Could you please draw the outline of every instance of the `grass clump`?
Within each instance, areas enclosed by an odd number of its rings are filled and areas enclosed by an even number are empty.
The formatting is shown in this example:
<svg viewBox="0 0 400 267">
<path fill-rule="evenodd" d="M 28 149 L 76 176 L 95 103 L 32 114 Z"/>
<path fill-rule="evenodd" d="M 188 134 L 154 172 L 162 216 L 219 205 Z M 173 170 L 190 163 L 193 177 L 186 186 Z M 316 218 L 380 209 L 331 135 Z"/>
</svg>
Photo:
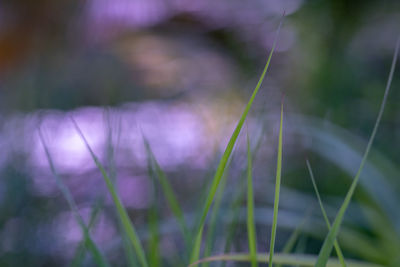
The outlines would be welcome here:
<svg viewBox="0 0 400 267">
<path fill-rule="evenodd" d="M 366 162 L 370 150 L 378 129 L 385 107 L 395 68 L 400 44 L 400 38 L 398 38 L 395 51 L 393 58 L 391 67 L 382 102 L 379 111 L 376 121 L 363 156 L 360 165 L 351 185 L 341 206 L 330 230 L 328 234 L 325 239 L 324 243 L 320 251 L 318 259 L 314 267 L 322 267 L 326 266 L 328 260 L 333 247 L 346 211 L 356 188 L 364 166 Z"/>
<path fill-rule="evenodd" d="M 228 180 L 228 168 L 232 160 L 233 151 L 249 112 L 268 70 L 277 41 L 276 37 L 262 73 L 254 90 L 239 120 L 219 161 L 209 189 L 206 193 L 204 202 L 199 212 L 199 218 L 192 227 L 185 219 L 185 215 L 172 186 L 157 160 L 147 139 L 143 136 L 143 140 L 147 155 L 149 175 L 152 179 L 154 202 L 147 217 L 150 235 L 147 256 L 137 232 L 119 196 L 115 186 L 115 179 L 112 179 L 91 148 L 77 123 L 72 119 L 73 124 L 100 172 L 112 199 L 122 231 L 121 236 L 130 266 L 135 266 L 137 261 L 142 267 L 162 266 L 162 250 L 160 244 L 160 221 L 156 199 L 159 186 L 178 225 L 184 241 L 184 254 L 179 256 L 184 263 L 193 266 L 200 264 L 207 267 L 210 262 L 225 261 L 248 262 L 253 267 L 257 267 L 259 263 L 267 263 L 271 267 L 275 264 L 280 265 L 289 265 L 322 267 L 326 266 L 355 267 L 376 267 L 380 265 L 345 259 L 337 238 L 344 217 L 356 188 L 378 129 L 387 100 L 394 72 L 400 44 L 398 40 L 381 106 L 373 129 L 356 175 L 332 224 L 330 222 L 321 199 L 309 161 L 305 161 L 324 220 L 329 231 L 325 239 L 318 255 L 310 255 L 289 253 L 293 248 L 299 236 L 302 225 L 295 230 L 281 253 L 275 253 L 275 248 L 282 175 L 283 147 L 283 122 L 284 112 L 283 97 L 280 109 L 280 113 L 276 168 L 272 222 L 269 251 L 265 253 L 257 253 L 257 240 L 254 203 L 253 172 L 253 163 L 254 155 L 260 144 L 258 139 L 255 149 L 251 149 L 249 132 L 246 136 L 246 154 L 247 166 L 244 175 L 246 179 L 241 179 L 241 185 L 247 185 L 247 211 L 246 222 L 249 253 L 226 254 L 230 251 L 234 231 L 238 228 L 237 221 L 240 203 L 245 199 L 246 191 L 242 190 L 232 205 L 231 210 L 233 219 L 228 228 L 228 235 L 224 248 L 224 254 L 211 257 L 215 231 L 223 195 Z M 88 227 L 80 216 L 76 203 L 71 194 L 57 173 L 40 128 L 39 136 L 44 148 L 52 173 L 72 212 L 83 233 L 83 241 L 77 250 L 73 265 L 78 266 L 82 264 L 86 248 L 92 255 L 95 262 L 98 266 L 110 266 L 107 260 L 91 237 L 90 228 L 94 223 L 102 205 L 102 200 L 93 209 Z M 200 259 L 203 235 L 208 215 L 212 207 L 214 208 L 211 215 L 205 247 L 205 258 Z M 331 258 L 332 249 L 335 248 L 338 259 Z M 277 37 L 281 27 L 282 21 L 277 30 Z"/>
</svg>

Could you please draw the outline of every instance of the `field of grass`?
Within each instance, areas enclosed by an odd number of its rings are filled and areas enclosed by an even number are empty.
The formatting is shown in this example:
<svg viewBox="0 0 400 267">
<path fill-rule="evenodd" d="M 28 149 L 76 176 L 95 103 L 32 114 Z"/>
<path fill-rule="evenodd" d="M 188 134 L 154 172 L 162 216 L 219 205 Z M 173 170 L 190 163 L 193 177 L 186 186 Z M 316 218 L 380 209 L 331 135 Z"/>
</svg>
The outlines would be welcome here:
<svg viewBox="0 0 400 267">
<path fill-rule="evenodd" d="M 369 139 L 362 153 L 358 148 L 346 146 L 359 158 L 359 166 L 350 166 L 349 175 L 354 174 L 351 185 L 344 195 L 335 217 L 331 218 L 319 193 L 317 180 L 318 166 L 311 160 L 297 159 L 308 170 L 320 210 L 320 215 L 305 211 L 297 211 L 304 216 L 303 221 L 292 227 L 292 234 L 283 238 L 278 234 L 280 210 L 280 199 L 286 198 L 285 191 L 281 190 L 281 181 L 285 179 L 283 172 L 285 168 L 284 137 L 285 127 L 295 119 L 286 120 L 284 95 L 282 98 L 279 122 L 279 133 L 274 148 L 276 159 L 272 220 L 263 223 L 270 226 L 269 242 L 261 243 L 266 238 L 259 235 L 264 233 L 258 231 L 260 211 L 255 200 L 255 191 L 253 187 L 253 169 L 260 143 L 246 126 L 246 120 L 269 69 L 279 34 L 280 25 L 274 43 L 261 76 L 219 160 L 212 179 L 202 190 L 203 198 L 199 200 L 199 205 L 192 210 L 194 220 L 188 220 L 183 208 L 167 175 L 162 169 L 149 143 L 143 133 L 148 165 L 148 175 L 151 180 L 154 198 L 161 198 L 169 209 L 179 230 L 177 236 L 179 249 L 172 255 L 162 250 L 160 226 L 164 223 L 165 218 L 160 217 L 160 208 L 155 200 L 146 215 L 147 239 L 142 238 L 143 229 L 138 230 L 123 204 L 115 185 L 117 177 L 113 169 L 101 162 L 87 141 L 77 122 L 71 118 L 74 125 L 103 178 L 114 205 L 118 220 L 119 235 L 126 259 L 124 261 L 127 266 L 220 266 L 236 263 L 255 267 L 266 263 L 270 266 L 355 266 L 400 266 L 400 241 L 395 211 L 387 208 L 384 203 L 388 201 L 395 207 L 399 205 L 387 195 L 388 200 L 379 201 L 372 194 L 367 197 L 367 201 L 358 204 L 365 213 L 373 232 L 352 228 L 350 223 L 345 227 L 341 227 L 347 215 L 351 217 L 349 207 L 354 203 L 353 196 L 367 168 L 372 169 L 376 161 L 369 161 L 369 156 L 387 101 L 390 101 L 389 91 L 394 73 L 399 47 L 398 40 L 385 90 L 382 90 L 383 99 Z M 101 248 L 105 244 L 96 244 L 91 235 L 91 228 L 104 204 L 101 200 L 94 206 L 88 224 L 83 220 L 71 193 L 63 181 L 53 163 L 52 156 L 46 144 L 46 139 L 40 134 L 41 141 L 45 150 L 52 173 L 58 186 L 66 200 L 83 234 L 83 239 L 78 247 L 71 264 L 76 267 L 90 263 L 99 266 L 113 266 L 112 262 Z M 235 147 L 242 136 L 246 137 L 246 166 L 242 171 L 237 193 L 228 205 L 223 201 L 226 187 L 230 182 L 230 164 L 235 154 Z M 242 219 L 241 203 L 246 203 L 245 221 L 247 233 L 246 251 L 232 250 L 232 245 Z M 323 242 L 318 254 L 305 253 L 305 234 L 322 238 Z M 218 253 L 214 253 L 217 232 L 224 228 L 224 237 L 218 239 Z M 340 158 L 336 150 L 328 150 L 326 157 Z M 276 244 L 279 239 L 284 245 L 282 250 L 277 249 Z M 302 126 L 312 128 L 312 123 L 304 121 Z M 335 139 L 336 144 L 346 145 L 341 139 Z M 371 190 L 382 185 L 378 184 L 367 187 Z M 221 219 L 222 215 L 229 217 L 229 221 Z M 257 188 L 257 192 L 264 190 Z"/>
</svg>

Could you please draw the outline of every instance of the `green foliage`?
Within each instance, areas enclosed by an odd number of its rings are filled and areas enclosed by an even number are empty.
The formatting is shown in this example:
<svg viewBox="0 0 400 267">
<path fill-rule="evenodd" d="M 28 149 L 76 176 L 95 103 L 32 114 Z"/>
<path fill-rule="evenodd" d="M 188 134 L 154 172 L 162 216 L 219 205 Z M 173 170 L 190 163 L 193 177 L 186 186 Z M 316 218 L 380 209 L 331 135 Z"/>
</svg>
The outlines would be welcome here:
<svg viewBox="0 0 400 267">
<path fill-rule="evenodd" d="M 74 125 L 77 131 L 81 137 L 85 144 L 93 160 L 100 171 L 106 184 L 108 190 L 116 207 L 119 218 L 126 233 L 133 247 L 141 265 L 141 266 L 146 267 L 148 266 L 147 259 L 146 261 L 145 253 L 139 238 L 126 210 L 123 205 L 119 197 L 115 187 L 109 176 L 103 166 L 98 159 L 89 145 L 85 137 L 77 124 L 74 119 L 71 118 Z"/>
<path fill-rule="evenodd" d="M 148 260 L 137 232 L 122 203 L 114 184 L 116 179 L 116 171 L 112 163 L 108 173 L 91 148 L 76 122 L 72 119 L 76 130 L 84 142 L 94 162 L 101 173 L 116 209 L 122 231 L 121 238 L 129 264 L 134 267 L 138 262 L 142 267 L 153 266 L 163 266 L 163 252 L 161 246 L 161 229 L 163 222 L 158 213 L 160 209 L 157 203 L 158 187 L 162 191 L 171 212 L 178 225 L 184 241 L 184 254 L 179 256 L 180 260 L 193 266 L 200 264 L 207 267 L 210 262 L 223 261 L 249 262 L 254 267 L 261 263 L 282 265 L 347 267 L 377 267 L 381 265 L 345 259 L 342 250 L 338 243 L 337 238 L 344 217 L 356 188 L 377 132 L 387 100 L 394 72 L 400 44 L 400 38 L 397 43 L 392 64 L 383 99 L 373 130 L 364 153 L 358 170 L 332 225 L 329 220 L 318 189 L 309 161 L 306 162 L 309 173 L 328 232 L 318 256 L 290 253 L 294 248 L 297 241 L 305 251 L 306 243 L 298 241 L 301 233 L 308 231 L 304 225 L 304 221 L 296 228 L 283 249 L 283 253 L 275 253 L 275 246 L 278 221 L 278 215 L 281 190 L 283 150 L 283 97 L 280 109 L 280 113 L 273 210 L 272 226 L 270 240 L 270 248 L 268 253 L 257 253 L 256 219 L 256 210 L 254 206 L 253 163 L 256 152 L 260 148 L 261 138 L 257 140 L 255 147 L 251 149 L 249 132 L 246 136 L 246 155 L 247 165 L 245 170 L 240 178 L 239 191 L 229 209 L 229 213 L 232 219 L 227 229 L 227 234 L 222 255 L 211 256 L 214 246 L 216 227 L 221 226 L 218 217 L 222 211 L 221 206 L 228 179 L 228 170 L 232 160 L 233 151 L 242 128 L 268 69 L 276 44 L 276 38 L 262 74 L 233 132 L 218 164 L 209 189 L 206 193 L 202 209 L 198 210 L 199 216 L 193 227 L 186 221 L 184 212 L 171 184 L 158 162 L 147 140 L 143 137 L 147 155 L 149 176 L 152 183 L 153 203 L 148 212 L 147 217 L 149 240 L 147 244 L 148 252 Z M 83 239 L 76 250 L 72 266 L 79 266 L 83 264 L 86 249 L 91 253 L 95 262 L 98 266 L 110 266 L 108 262 L 92 238 L 90 232 L 103 205 L 103 198 L 98 199 L 92 210 L 88 226 L 83 220 L 80 215 L 76 204 L 67 187 L 57 173 L 42 133 L 39 128 L 39 136 L 44 148 L 52 173 L 59 187 L 83 233 Z M 227 254 L 232 246 L 234 232 L 239 228 L 240 206 L 245 199 L 246 193 L 246 181 L 247 183 L 247 211 L 246 220 L 249 254 Z M 371 244 L 371 238 L 347 229 L 342 229 L 346 236 L 354 241 L 355 246 L 379 260 L 386 249 L 390 251 L 390 246 L 375 249 Z M 372 222 L 387 240 L 392 240 L 384 226 L 387 221 L 372 220 Z M 204 245 L 205 253 L 205 258 L 199 260 L 202 243 L 202 236 L 205 229 L 207 230 L 207 238 Z M 205 225 L 210 208 L 213 207 L 209 224 Z M 331 250 L 335 248 L 338 259 L 331 258 Z M 110 163 L 113 159 L 114 150 L 109 146 Z M 349 246 L 349 242 L 341 242 L 341 246 Z M 393 267 L 397 262 L 391 258 Z M 277 31 L 278 36 L 281 23 Z M 302 235 L 303 239 L 309 236 Z"/>
<path fill-rule="evenodd" d="M 331 231 L 331 226 L 330 222 L 322 202 L 318 188 L 316 184 L 311 166 L 308 160 L 306 160 L 307 167 L 309 172 L 312 183 L 320 206 L 323 217 L 327 225 L 329 231 L 330 229 Z M 334 246 L 340 262 L 342 266 L 342 267 L 346 267 L 346 265 L 344 257 L 337 240 L 334 241 Z"/>
<path fill-rule="evenodd" d="M 274 263 L 279 264 L 286 265 L 309 266 L 314 266 L 317 259 L 317 257 L 312 255 L 292 254 L 285 254 L 275 253 L 274 258 Z M 219 255 L 207 258 L 202 259 L 189 265 L 189 267 L 194 267 L 201 263 L 206 262 L 226 261 L 241 262 L 251 262 L 251 254 L 230 254 L 228 255 Z M 348 261 L 348 267 L 383 267 L 380 265 L 367 263 L 363 262 L 355 261 Z M 257 254 L 257 261 L 263 263 L 269 263 L 269 253 L 265 254 Z M 335 259 L 328 259 L 326 267 L 341 267 L 341 263 Z"/>
<path fill-rule="evenodd" d="M 337 215 L 329 232 L 325 239 L 324 243 L 320 251 L 318 259 L 314 267 L 322 267 L 326 266 L 328 260 L 338 233 L 346 211 L 348 207 L 357 185 L 362 171 L 365 164 L 377 131 L 381 120 L 388 96 L 389 91 L 391 84 L 396 64 L 400 43 L 400 37 L 397 41 L 396 47 L 392 63 L 388 80 L 379 112 L 371 135 L 358 170 L 348 191 L 342 205 L 339 210 Z"/>
<path fill-rule="evenodd" d="M 39 128 L 39 136 L 44 149 L 53 175 L 60 190 L 63 194 L 64 198 L 66 199 L 71 210 L 76 220 L 82 231 L 84 238 L 84 244 L 92 254 L 95 261 L 98 266 L 106 267 L 110 266 L 104 256 L 91 237 L 89 230 L 79 213 L 77 206 L 67 186 L 63 182 L 61 178 L 58 174 L 56 170 L 51 156 L 47 146 L 44 140 L 43 134 Z"/>
<path fill-rule="evenodd" d="M 278 34 L 281 27 L 282 21 L 278 28 L 275 40 L 266 64 L 259 80 L 243 112 L 239 121 L 236 126 L 234 131 L 227 145 L 224 153 L 222 156 L 217 168 L 211 187 L 206 199 L 201 218 L 200 218 L 198 230 L 196 232 L 196 236 L 193 249 L 191 255 L 191 262 L 195 261 L 199 258 L 202 235 L 203 230 L 206 217 L 214 199 L 216 193 L 226 167 L 230 156 L 236 143 L 237 139 L 245 121 L 250 109 L 259 90 L 269 67 L 273 53 L 275 49 Z"/>
<path fill-rule="evenodd" d="M 280 117 L 279 136 L 278 146 L 277 161 L 276 175 L 275 188 L 274 209 L 273 210 L 273 219 L 271 233 L 270 248 L 269 255 L 269 259 L 268 263 L 271 267 L 273 263 L 273 259 L 275 243 L 277 224 L 278 213 L 279 201 L 281 181 L 282 163 L 282 152 L 283 118 L 283 100 L 282 100 Z"/>
<path fill-rule="evenodd" d="M 251 257 L 251 263 L 252 267 L 257 267 L 257 261 L 256 257 L 257 249 L 256 233 L 254 219 L 254 196 L 253 192 L 252 161 L 251 151 L 249 138 L 247 134 L 247 192 L 247 227 L 248 235 L 249 249 Z"/>
</svg>

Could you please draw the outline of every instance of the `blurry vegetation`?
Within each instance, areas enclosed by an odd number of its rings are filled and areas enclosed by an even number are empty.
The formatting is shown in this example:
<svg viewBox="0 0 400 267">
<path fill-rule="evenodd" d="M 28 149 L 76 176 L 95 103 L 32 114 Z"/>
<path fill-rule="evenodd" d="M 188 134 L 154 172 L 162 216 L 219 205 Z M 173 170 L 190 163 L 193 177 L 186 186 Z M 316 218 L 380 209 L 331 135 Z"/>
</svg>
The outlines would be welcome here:
<svg viewBox="0 0 400 267">
<path fill-rule="evenodd" d="M 236 122 L 244 108 L 273 44 L 275 30 L 285 9 L 286 14 L 271 67 L 247 120 L 251 146 L 246 148 L 242 132 L 227 167 L 225 193 L 220 192 L 218 213 L 206 221 L 203 248 L 213 255 L 231 251 L 248 252 L 246 213 L 245 180 L 247 149 L 253 151 L 254 219 L 258 253 L 269 249 L 272 215 L 281 93 L 285 93 L 285 120 L 283 149 L 282 186 L 275 250 L 280 253 L 301 221 L 305 221 L 290 251 L 317 254 L 327 232 L 304 160 L 310 160 L 327 214 L 331 222 L 341 204 L 359 164 L 378 112 L 397 37 L 400 31 L 400 1 L 298 0 L 215 1 L 131 0 L 40 1 L 2 0 L 0 6 L 0 147 L 3 152 L 0 158 L 0 266 L 52 266 L 67 265 L 74 261 L 90 267 L 96 264 L 89 251 L 84 250 L 82 258 L 77 257 L 82 236 L 61 194 L 57 189 L 37 135 L 37 127 L 41 126 L 58 171 L 77 203 L 85 223 L 89 225 L 92 208 L 97 205 L 99 210 L 93 221 L 92 237 L 113 266 L 125 266 L 127 262 L 140 262 L 136 255 L 123 256 L 132 246 L 122 233 L 129 231 L 129 223 L 114 211 L 114 205 L 95 165 L 69 119 L 73 115 L 111 179 L 117 179 L 115 186 L 143 245 L 150 265 L 175 266 L 188 262 L 192 248 L 187 246 L 187 239 L 194 239 L 205 199 L 220 157 Z M 400 146 L 400 79 L 397 71 L 394 76 L 388 102 L 368 161 L 339 235 L 339 243 L 345 257 L 392 266 L 400 265 L 400 215 L 398 211 Z M 174 216 L 187 223 L 190 233 L 184 241 Z M 159 183 L 167 190 L 167 202 L 164 196 Z M 143 144 L 143 134 L 148 140 L 148 147 Z M 315 208 L 306 215 L 310 206 Z"/>
</svg>

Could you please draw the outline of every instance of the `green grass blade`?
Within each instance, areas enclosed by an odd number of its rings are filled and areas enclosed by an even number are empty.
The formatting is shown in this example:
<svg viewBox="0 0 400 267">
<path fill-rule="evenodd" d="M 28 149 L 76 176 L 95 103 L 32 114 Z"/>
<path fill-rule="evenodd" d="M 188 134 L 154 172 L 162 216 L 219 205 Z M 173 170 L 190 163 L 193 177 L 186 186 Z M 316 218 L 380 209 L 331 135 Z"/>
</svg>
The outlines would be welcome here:
<svg viewBox="0 0 400 267">
<path fill-rule="evenodd" d="M 319 254 L 318 259 L 315 265 L 317 267 L 322 267 L 326 266 L 326 264 L 333 248 L 334 240 L 335 242 L 341 224 L 345 213 L 353 195 L 357 185 L 360 176 L 364 166 L 374 139 L 382 117 L 387 99 L 393 76 L 396 64 L 400 43 L 400 36 L 397 41 L 394 55 L 387 83 L 383 98 L 377 118 L 371 135 L 362 159 L 358 170 L 348 192 L 347 193 L 343 203 L 338 212 L 331 229 L 326 237 L 322 247 Z"/>
<path fill-rule="evenodd" d="M 204 257 L 207 257 L 211 255 L 212 247 L 214 239 L 214 235 L 216 227 L 218 217 L 220 214 L 220 210 L 221 204 L 223 197 L 223 193 L 225 189 L 228 175 L 228 167 L 227 167 L 224 173 L 222 178 L 217 192 L 215 198 L 213 209 L 211 214 L 210 221 L 208 225 L 206 242 L 204 250 Z M 231 157 L 227 165 L 229 166 L 232 161 L 232 157 Z M 206 263 L 201 266 L 205 267 L 208 267 L 208 263 Z"/>
<path fill-rule="evenodd" d="M 189 245 L 190 243 L 190 236 L 187 225 L 184 218 L 182 209 L 168 180 L 166 174 L 162 170 L 156 159 L 148 142 L 143 135 L 143 138 L 146 149 L 147 154 L 151 165 L 154 169 L 156 176 L 157 177 L 169 206 L 178 223 L 180 227 L 186 244 Z"/>
<path fill-rule="evenodd" d="M 149 212 L 148 222 L 149 226 L 150 235 L 149 250 L 150 266 L 155 266 L 153 267 L 161 266 L 160 254 L 159 245 L 160 241 L 158 228 L 159 226 L 158 220 L 157 211 L 154 206 L 152 207 Z"/>
<path fill-rule="evenodd" d="M 225 171 L 220 183 L 219 188 L 216 194 L 209 225 L 208 226 L 207 237 L 205 246 L 204 251 L 204 257 L 207 257 L 211 255 L 212 248 L 212 244 L 211 244 L 214 239 L 214 235 L 216 224 L 216 220 L 219 214 L 220 209 L 220 205 L 222 197 L 225 187 L 227 179 L 228 173 L 228 169 L 230 164 L 233 160 L 234 155 L 233 153 L 229 160 Z M 245 195 L 245 191 L 241 189 L 244 188 L 244 181 L 247 175 L 247 165 L 246 168 L 241 172 L 239 180 L 239 185 L 238 187 L 240 190 L 238 195 L 233 202 L 229 210 L 230 210 L 233 218 L 232 223 L 230 223 L 228 227 L 227 236 L 224 247 L 224 254 L 229 252 L 233 236 L 235 230 L 237 225 L 236 221 L 239 215 L 238 213 L 240 205 L 243 201 Z M 252 152 L 252 158 L 254 158 L 258 151 L 261 146 L 262 139 L 264 133 L 266 129 L 266 120 L 263 121 L 265 122 L 261 122 L 262 126 L 261 134 L 258 137 L 255 144 L 253 145 L 253 149 L 249 148 Z M 208 263 L 201 266 L 207 267 Z M 264 114 L 263 110 L 260 114 Z"/>
<path fill-rule="evenodd" d="M 229 158 L 231 154 L 238 137 L 248 113 L 260 88 L 269 67 L 272 56 L 275 49 L 278 34 L 282 24 L 282 20 L 279 25 L 275 39 L 270 53 L 266 64 L 259 80 L 251 96 L 231 137 L 223 154 L 219 163 L 208 195 L 207 196 L 200 220 L 198 229 L 196 232 L 195 244 L 196 244 L 193 248 L 191 255 L 191 262 L 195 262 L 198 258 L 200 246 L 198 243 L 201 243 L 201 237 L 205 221 L 209 210 L 211 206 L 218 188 L 218 186 L 222 177 Z"/>
<path fill-rule="evenodd" d="M 290 236 L 288 240 L 284 246 L 282 250 L 282 253 L 290 253 L 295 246 L 296 243 L 299 238 L 300 234 L 305 222 L 305 220 L 304 219 L 294 230 Z"/>
<path fill-rule="evenodd" d="M 273 262 L 274 249 L 275 243 L 277 223 L 278 210 L 279 204 L 279 200 L 281 180 L 282 160 L 282 142 L 283 136 L 282 138 L 283 132 L 283 98 L 282 100 L 280 116 L 279 139 L 278 143 L 277 166 L 276 174 L 275 191 L 274 205 L 273 214 L 273 220 L 272 225 L 271 236 L 269 256 L 269 266 L 272 266 Z"/>
<path fill-rule="evenodd" d="M 107 126 L 107 142 L 106 149 L 107 153 L 108 171 L 109 176 L 112 183 L 115 184 L 117 179 L 117 171 L 115 157 L 118 153 L 117 149 L 119 148 L 120 137 L 121 133 L 121 120 L 120 116 L 118 120 L 117 133 L 117 138 L 115 148 L 114 150 L 113 140 L 112 119 L 111 112 L 109 108 L 107 108 L 104 113 L 104 119 Z M 134 249 L 131 244 L 126 235 L 123 224 L 119 216 L 118 216 L 118 227 L 121 233 L 122 237 L 122 244 L 125 256 L 126 256 L 127 264 L 132 267 L 137 266 L 137 263 L 135 257 Z"/>
<path fill-rule="evenodd" d="M 239 221 L 241 202 L 242 204 L 245 198 L 245 182 L 243 178 L 245 178 L 246 173 L 242 176 L 239 182 L 239 186 L 240 190 L 238 194 L 235 198 L 229 210 L 230 210 L 232 215 L 231 214 L 232 219 L 228 226 L 227 233 L 227 235 L 224 248 L 224 254 L 229 253 L 233 244 L 234 235 L 240 223 Z M 224 262 L 220 265 L 223 267 L 225 266 L 225 262 Z"/>
<path fill-rule="evenodd" d="M 276 253 L 274 256 L 274 262 L 278 264 L 294 266 L 295 265 L 302 266 L 306 266 L 310 267 L 313 266 L 317 259 L 317 256 L 313 255 L 297 254 L 290 254 Z M 251 262 L 251 255 L 249 254 L 239 253 L 241 254 L 226 254 L 214 256 L 208 258 L 204 258 L 193 263 L 187 267 L 192 267 L 196 266 L 201 263 L 206 262 L 230 261 L 237 262 Z M 384 267 L 380 265 L 352 260 L 348 260 L 348 267 Z M 258 253 L 257 256 L 257 261 L 261 263 L 269 263 L 269 255 L 264 253 Z M 329 259 L 325 267 L 340 267 L 341 265 L 339 261 L 335 259 Z"/>
<path fill-rule="evenodd" d="M 257 261 L 256 234 L 254 218 L 254 201 L 252 175 L 252 158 L 249 137 L 247 133 L 247 228 L 248 234 L 249 250 L 251 257 L 251 267 L 258 267 Z"/>
<path fill-rule="evenodd" d="M 72 262 L 70 266 L 72 267 L 76 267 L 81 266 L 86 254 L 85 240 L 83 239 L 79 244 L 75 252 Z M 92 209 L 91 212 L 88 225 L 87 224 L 88 231 L 92 228 L 95 223 L 102 208 L 104 200 L 103 198 L 100 198 L 96 200 L 95 204 Z"/>
<path fill-rule="evenodd" d="M 148 218 L 148 222 L 150 235 L 150 239 L 148 247 L 149 253 L 149 262 L 150 266 L 160 266 L 161 262 L 160 255 L 160 250 L 159 246 L 160 240 L 159 225 L 158 210 L 158 206 L 157 202 L 158 198 L 158 189 L 156 181 L 156 174 L 154 173 L 154 169 L 152 165 L 152 161 L 149 155 L 147 159 L 148 163 L 148 174 L 151 179 L 152 187 L 152 199 L 153 203 L 149 209 Z"/>
<path fill-rule="evenodd" d="M 204 229 L 204 223 L 203 223 L 200 228 L 196 236 L 193 247 L 191 255 L 190 262 L 194 262 L 197 261 L 198 258 L 199 260 L 200 252 L 202 238 L 202 234 Z"/>
<path fill-rule="evenodd" d="M 247 165 L 246 168 L 241 172 L 239 180 L 239 186 L 238 184 L 239 191 L 231 205 L 229 209 L 231 212 L 230 216 L 232 219 L 228 226 L 226 239 L 224 247 L 224 254 L 229 253 L 233 242 L 234 234 L 238 227 L 239 223 L 239 212 L 241 205 L 245 199 L 246 191 L 244 190 L 245 186 L 246 179 L 247 173 Z M 255 143 L 251 149 L 252 153 L 252 158 L 256 158 L 258 152 L 261 147 L 264 134 L 267 128 L 267 120 L 263 120 L 265 121 L 259 123 L 262 124 L 262 128 L 261 133 L 258 137 Z M 221 267 L 225 267 L 225 262 L 222 262 Z M 263 112 L 260 114 L 264 114 Z"/>
<path fill-rule="evenodd" d="M 114 158 L 115 152 L 112 143 L 113 138 L 112 133 L 111 121 L 110 110 L 106 109 L 104 113 L 105 117 L 105 122 L 107 126 L 107 156 L 110 168 L 110 174 L 111 180 L 115 182 L 116 178 L 116 171 L 115 156 Z M 92 208 L 90 216 L 88 226 L 89 231 L 96 221 L 104 204 L 104 196 L 102 195 L 96 199 L 95 203 Z M 70 266 L 75 267 L 82 266 L 82 263 L 85 258 L 86 252 L 85 242 L 86 241 L 82 240 L 77 247 L 74 257 Z M 118 142 L 121 130 L 120 132 L 120 127 L 118 127 Z M 117 143 L 117 148 L 119 147 Z M 129 266 L 133 266 L 132 264 Z"/>
<path fill-rule="evenodd" d="M 316 194 L 323 217 L 327 225 L 329 231 L 330 229 L 331 231 L 331 225 L 329 221 L 328 217 L 322 202 L 318 188 L 316 184 L 312 169 L 310 164 L 308 160 L 306 160 L 306 162 L 310 177 Z M 345 259 L 341 250 L 338 242 L 336 238 L 334 242 L 334 247 L 336 251 L 337 255 L 342 266 L 342 267 L 346 267 Z"/>
<path fill-rule="evenodd" d="M 293 249 L 295 246 L 297 241 L 299 240 L 298 244 L 300 243 L 301 239 L 299 239 L 301 232 L 302 228 L 303 230 L 304 225 L 309 218 L 311 210 L 312 209 L 309 209 L 304 218 L 298 225 L 294 230 L 290 236 L 288 240 L 284 246 L 281 253 L 285 254 L 289 254 Z M 282 265 L 278 264 L 277 263 L 276 267 L 282 267 Z"/>
<path fill-rule="evenodd" d="M 84 236 L 85 245 L 92 254 L 94 259 L 98 266 L 106 267 L 110 266 L 104 256 L 100 250 L 94 242 L 90 235 L 90 233 L 85 223 L 80 215 L 76 204 L 72 196 L 72 195 L 67 187 L 63 182 L 61 178 L 58 174 L 56 170 L 49 151 L 47 146 L 44 140 L 44 138 L 40 129 L 38 129 L 39 137 L 42 144 L 53 175 L 56 181 L 56 183 L 62 193 L 74 215 L 74 216 L 82 231 Z"/>
<path fill-rule="evenodd" d="M 71 119 L 78 133 L 84 142 L 93 160 L 100 171 L 103 177 L 106 184 L 108 190 L 116 207 L 119 218 L 126 233 L 129 239 L 132 244 L 140 263 L 142 267 L 147 267 L 148 265 L 142 245 L 134 227 L 131 221 L 125 208 L 122 203 L 112 182 L 105 169 L 98 159 L 89 145 L 85 137 L 76 122 L 72 117 Z"/>
</svg>

